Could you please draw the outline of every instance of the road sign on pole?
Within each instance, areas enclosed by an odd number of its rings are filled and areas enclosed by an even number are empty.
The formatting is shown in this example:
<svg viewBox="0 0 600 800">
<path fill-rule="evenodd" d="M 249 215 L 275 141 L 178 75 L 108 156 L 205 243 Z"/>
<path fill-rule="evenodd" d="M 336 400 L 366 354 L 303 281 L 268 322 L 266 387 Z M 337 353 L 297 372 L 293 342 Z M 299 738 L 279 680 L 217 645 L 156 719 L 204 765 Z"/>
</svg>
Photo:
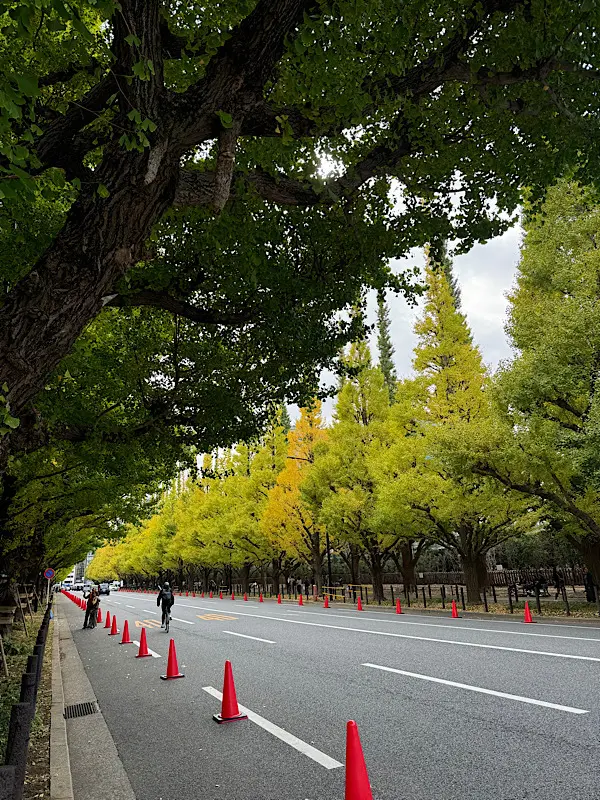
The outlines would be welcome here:
<svg viewBox="0 0 600 800">
<path fill-rule="evenodd" d="M 52 579 L 53 579 L 55 575 L 55 571 L 51 568 L 47 568 L 44 573 L 44 576 L 47 580 L 47 596 L 46 601 L 48 604 L 49 600 L 50 588 L 50 583 Z"/>
</svg>

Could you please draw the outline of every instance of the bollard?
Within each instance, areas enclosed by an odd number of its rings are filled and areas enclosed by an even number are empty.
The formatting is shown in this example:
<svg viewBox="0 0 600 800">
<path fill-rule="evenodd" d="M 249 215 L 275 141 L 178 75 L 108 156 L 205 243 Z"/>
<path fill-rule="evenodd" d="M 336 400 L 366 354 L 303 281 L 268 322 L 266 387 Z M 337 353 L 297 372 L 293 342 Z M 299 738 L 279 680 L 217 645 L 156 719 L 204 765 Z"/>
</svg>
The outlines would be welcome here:
<svg viewBox="0 0 600 800">
<path fill-rule="evenodd" d="M 466 609 L 465 601 L 464 596 L 464 590 L 462 586 L 460 588 L 461 602 L 462 606 L 462 610 L 465 611 Z"/>
<path fill-rule="evenodd" d="M 21 703 L 35 703 L 36 695 L 36 672 L 26 672 L 22 674 L 21 683 L 20 697 L 19 699 Z"/>
<path fill-rule="evenodd" d="M 44 645 L 35 645 L 33 649 L 33 655 L 37 657 L 36 681 L 35 692 L 36 698 L 38 689 L 41 679 L 42 668 L 43 664 L 44 650 Z"/>
<path fill-rule="evenodd" d="M 423 603 L 425 610 L 427 607 L 425 590 L 425 587 L 422 587 L 422 591 Z"/>
<path fill-rule="evenodd" d="M 440 590 L 441 594 L 441 596 L 442 608 L 445 609 L 445 587 L 443 583 Z"/>
<path fill-rule="evenodd" d="M 458 586 L 459 585 L 455 584 L 455 596 L 458 601 L 459 593 Z"/>
<path fill-rule="evenodd" d="M 0 800 L 13 800 L 15 783 L 15 770 L 13 766 L 0 766 Z"/>
<path fill-rule="evenodd" d="M 432 597 L 431 584 L 429 581 L 428 586 L 428 593 L 430 600 Z"/>
<path fill-rule="evenodd" d="M 12 706 L 8 734 L 8 739 L 6 749 L 6 765 L 15 767 L 14 778 L 14 785 L 13 800 L 22 800 L 25 776 L 31 725 L 34 713 L 34 706 L 29 703 L 18 703 Z"/>
<path fill-rule="evenodd" d="M 489 612 L 487 597 L 487 594 L 484 586 L 483 591 L 483 597 L 485 612 Z"/>
<path fill-rule="evenodd" d="M 394 594 L 393 585 L 390 584 L 391 602 L 393 607 L 395 605 L 395 601 Z"/>
<path fill-rule="evenodd" d="M 519 602 L 519 598 L 517 584 L 515 583 L 514 585 L 515 601 L 517 603 Z"/>
<path fill-rule="evenodd" d="M 415 583 L 415 598 L 418 602 L 419 597 L 418 590 L 418 585 L 419 584 Z"/>
<path fill-rule="evenodd" d="M 512 596 L 511 586 L 509 585 L 507 586 L 508 590 L 508 600 L 510 613 L 512 614 L 514 613 L 513 609 Z"/>
<path fill-rule="evenodd" d="M 536 602 L 537 612 L 540 616 L 542 613 L 540 598 L 539 586 L 536 584 L 535 590 L 536 596 Z"/>
<path fill-rule="evenodd" d="M 412 607 L 411 606 L 410 593 L 411 592 L 407 591 L 406 598 L 406 600 L 408 608 Z"/>
<path fill-rule="evenodd" d="M 491 587 L 493 599 L 494 604 L 498 603 L 497 602 L 497 598 L 496 593 L 495 586 L 493 583 Z"/>
</svg>

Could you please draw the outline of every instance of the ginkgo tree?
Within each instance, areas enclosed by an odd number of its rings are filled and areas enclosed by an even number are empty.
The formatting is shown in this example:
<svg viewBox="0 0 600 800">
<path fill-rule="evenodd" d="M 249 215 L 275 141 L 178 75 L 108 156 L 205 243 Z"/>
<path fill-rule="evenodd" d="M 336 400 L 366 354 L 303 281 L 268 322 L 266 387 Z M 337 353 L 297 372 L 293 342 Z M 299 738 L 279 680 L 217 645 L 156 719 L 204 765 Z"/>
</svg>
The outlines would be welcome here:
<svg viewBox="0 0 600 800">
<path fill-rule="evenodd" d="M 463 436 L 466 428 L 479 428 L 490 415 L 487 378 L 478 348 L 474 344 L 464 316 L 457 308 L 447 269 L 441 268 L 429 258 L 426 271 L 427 288 L 424 312 L 414 327 L 418 338 L 414 359 L 415 379 L 398 386 L 395 403 L 387 419 L 389 445 L 373 462 L 381 488 L 378 514 L 388 526 L 406 526 L 407 530 L 417 530 L 430 541 L 453 551 L 458 555 L 463 569 L 469 603 L 479 603 L 487 576 L 486 554 L 501 542 L 516 535 L 536 520 L 529 514 L 531 505 L 515 492 L 501 487 L 488 478 L 470 474 L 459 474 L 444 458 L 444 445 L 459 428 Z"/>
<path fill-rule="evenodd" d="M 316 401 L 311 407 L 303 408 L 293 430 L 289 432 L 285 465 L 277 477 L 275 485 L 270 489 L 267 503 L 261 515 L 261 525 L 275 552 L 293 553 L 310 567 L 319 593 L 322 589 L 323 560 L 326 554 L 326 540 L 324 527 L 315 516 L 314 511 L 303 492 L 302 487 L 315 460 L 315 452 L 326 439 L 327 433 L 322 423 L 320 402 Z"/>
</svg>

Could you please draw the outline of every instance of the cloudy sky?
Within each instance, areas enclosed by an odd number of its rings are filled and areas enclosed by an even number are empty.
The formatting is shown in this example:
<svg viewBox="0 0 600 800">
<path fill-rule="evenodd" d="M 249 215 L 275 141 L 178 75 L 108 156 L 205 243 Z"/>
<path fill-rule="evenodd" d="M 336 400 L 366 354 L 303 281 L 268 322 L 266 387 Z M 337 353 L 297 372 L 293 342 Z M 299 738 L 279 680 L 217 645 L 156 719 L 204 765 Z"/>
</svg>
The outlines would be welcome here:
<svg viewBox="0 0 600 800">
<path fill-rule="evenodd" d="M 515 226 L 504 234 L 483 245 L 477 245 L 467 254 L 454 258 L 454 271 L 459 280 L 462 298 L 462 308 L 472 331 L 475 343 L 479 346 L 486 365 L 493 370 L 502 359 L 510 357 L 511 353 L 504 330 L 507 305 L 506 294 L 513 286 L 519 255 L 519 247 L 522 233 L 519 227 Z M 414 322 L 422 310 L 422 302 L 412 307 L 400 296 L 388 295 L 391 323 L 391 333 L 395 350 L 395 361 L 399 377 L 406 377 L 412 374 L 412 352 L 416 342 L 413 332 Z M 368 322 L 375 321 L 376 300 L 374 292 L 369 304 Z M 324 405 L 324 418 L 331 420 L 334 400 L 330 399 Z M 408 263 L 424 265 L 424 255 L 417 251 Z M 298 408 L 290 407 L 292 420 L 298 416 Z M 375 333 L 372 338 L 372 351 L 376 358 Z"/>
</svg>

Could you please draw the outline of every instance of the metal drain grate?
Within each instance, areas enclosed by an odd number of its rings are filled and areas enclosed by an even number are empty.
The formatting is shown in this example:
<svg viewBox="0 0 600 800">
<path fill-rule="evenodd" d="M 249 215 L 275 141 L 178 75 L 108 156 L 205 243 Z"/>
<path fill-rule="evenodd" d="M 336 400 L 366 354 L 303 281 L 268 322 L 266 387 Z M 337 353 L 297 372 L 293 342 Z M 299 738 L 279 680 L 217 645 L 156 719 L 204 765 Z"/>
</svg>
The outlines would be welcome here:
<svg viewBox="0 0 600 800">
<path fill-rule="evenodd" d="M 98 707 L 96 702 L 84 702 L 67 706 L 66 707 L 63 715 L 65 719 L 70 719 L 94 714 L 98 712 Z"/>
</svg>

